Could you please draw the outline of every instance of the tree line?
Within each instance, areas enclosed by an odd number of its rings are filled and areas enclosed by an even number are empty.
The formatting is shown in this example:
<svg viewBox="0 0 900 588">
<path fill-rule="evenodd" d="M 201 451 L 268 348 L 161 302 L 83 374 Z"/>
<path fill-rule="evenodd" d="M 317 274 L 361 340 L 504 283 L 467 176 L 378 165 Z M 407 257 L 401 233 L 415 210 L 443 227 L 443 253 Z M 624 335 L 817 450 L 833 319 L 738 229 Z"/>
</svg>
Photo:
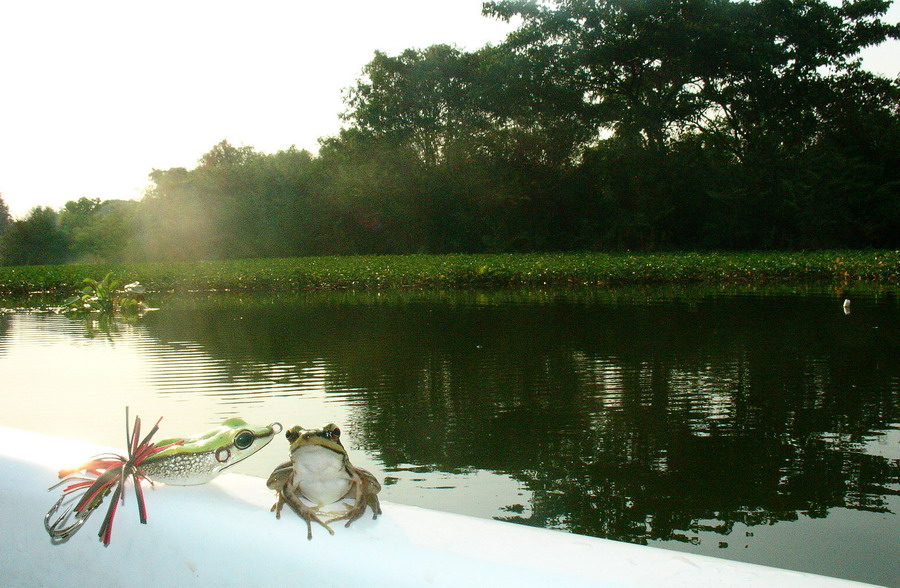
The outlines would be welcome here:
<svg viewBox="0 0 900 588">
<path fill-rule="evenodd" d="M 79 199 L 58 211 L 37 207 L 25 219 L 11 220 L 0 205 L 0 257 L 5 265 L 89 260 L 166 260 L 361 253 L 456 252 L 604 249 L 611 250 L 897 247 L 900 226 L 900 79 L 887 79 L 861 68 L 859 50 L 900 36 L 900 25 L 884 22 L 889 0 L 846 0 L 837 7 L 823 0 L 500 0 L 484 3 L 485 15 L 521 23 L 503 42 L 469 52 L 443 44 L 389 55 L 378 51 L 346 94 L 342 131 L 320 141 L 318 154 L 292 148 L 269 154 L 222 141 L 201 158 L 193 169 L 152 170 L 150 187 L 140 202 Z"/>
</svg>

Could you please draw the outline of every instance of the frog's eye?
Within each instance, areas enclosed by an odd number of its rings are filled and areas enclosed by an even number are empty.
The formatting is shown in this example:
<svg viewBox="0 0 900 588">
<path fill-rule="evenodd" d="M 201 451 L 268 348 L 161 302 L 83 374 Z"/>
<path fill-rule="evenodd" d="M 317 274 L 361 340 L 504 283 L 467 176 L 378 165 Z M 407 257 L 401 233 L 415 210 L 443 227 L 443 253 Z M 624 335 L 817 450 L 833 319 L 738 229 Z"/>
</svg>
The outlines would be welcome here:
<svg viewBox="0 0 900 588">
<path fill-rule="evenodd" d="M 341 433 L 340 429 L 336 426 L 332 427 L 328 432 L 329 437 L 335 440 L 339 439 L 341 434 Z"/>
<path fill-rule="evenodd" d="M 235 436 L 234 440 L 234 444 L 237 448 L 242 450 L 248 448 L 254 443 L 255 437 L 253 433 L 249 430 L 242 430 Z"/>
</svg>

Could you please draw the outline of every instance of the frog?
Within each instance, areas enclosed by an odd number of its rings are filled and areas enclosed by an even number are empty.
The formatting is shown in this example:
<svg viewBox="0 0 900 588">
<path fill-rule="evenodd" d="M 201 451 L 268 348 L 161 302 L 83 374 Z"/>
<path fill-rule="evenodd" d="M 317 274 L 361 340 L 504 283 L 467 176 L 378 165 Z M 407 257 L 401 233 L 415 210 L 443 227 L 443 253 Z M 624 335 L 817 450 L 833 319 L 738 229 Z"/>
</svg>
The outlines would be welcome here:
<svg viewBox="0 0 900 588">
<path fill-rule="evenodd" d="M 336 424 L 331 423 L 320 429 L 306 429 L 298 425 L 287 430 L 285 435 L 290 444 L 291 460 L 278 466 L 267 479 L 267 487 L 276 491 L 276 501 L 271 509 L 279 520 L 285 502 L 307 523 L 307 540 L 312 540 L 312 522 L 316 522 L 334 536 L 330 523 L 346 519 L 345 528 L 361 517 L 370 506 L 375 520 L 382 512 L 378 496 L 382 486 L 375 476 L 367 470 L 353 466 L 341 441 L 341 430 Z M 318 515 L 323 506 L 340 501 L 346 498 L 353 498 L 354 502 L 342 515 L 323 521 Z M 312 506 L 306 504 L 302 499 L 309 501 Z"/>
<path fill-rule="evenodd" d="M 156 447 L 172 446 L 149 457 L 143 461 L 140 468 L 151 481 L 180 486 L 205 484 L 221 473 L 254 454 L 273 440 L 283 429 L 282 425 L 276 422 L 263 426 L 251 426 L 243 419 L 235 417 L 227 419 L 219 426 L 203 434 L 191 437 L 167 439 L 155 443 Z"/>
</svg>

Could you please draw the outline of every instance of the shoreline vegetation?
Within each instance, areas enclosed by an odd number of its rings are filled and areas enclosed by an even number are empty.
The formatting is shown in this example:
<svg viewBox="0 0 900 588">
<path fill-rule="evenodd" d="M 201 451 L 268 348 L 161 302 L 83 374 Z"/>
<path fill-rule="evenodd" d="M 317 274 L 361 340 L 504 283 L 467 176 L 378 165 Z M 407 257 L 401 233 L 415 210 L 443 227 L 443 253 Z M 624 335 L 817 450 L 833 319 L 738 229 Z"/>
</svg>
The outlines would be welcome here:
<svg viewBox="0 0 900 588">
<path fill-rule="evenodd" d="M 442 43 L 392 54 L 377 51 L 344 93 L 340 130 L 320 139 L 316 154 L 293 146 L 270 154 L 222 139 L 189 168 L 153 169 L 141 200 L 78 198 L 57 209 L 38 206 L 23 219 L 12 219 L 0 197 L 0 265 L 106 264 L 343 255 L 387 255 L 549 251 L 749 251 L 896 250 L 900 245 L 900 80 L 865 70 L 859 51 L 900 37 L 900 24 L 887 21 L 888 0 L 714 0 L 670 1 L 496 0 L 483 3 L 483 15 L 516 25 L 503 41 L 470 51 Z M 846 268 L 834 253 L 787 256 L 607 256 L 575 254 L 543 257 L 345 258 L 174 266 L 132 266 L 157 288 L 381 287 L 385 285 L 591 283 L 791 276 L 821 280 L 849 274 L 883 281 L 878 259 Z"/>
<path fill-rule="evenodd" d="M 336 256 L 155 263 L 0 267 L 0 298 L 36 294 L 63 294 L 79 288 L 85 278 L 97 278 L 111 272 L 119 279 L 139 282 L 151 292 L 166 293 L 201 291 L 285 292 L 328 290 L 359 290 L 534 287 L 555 286 L 581 287 L 658 284 L 729 283 L 737 284 L 770 281 L 803 281 L 847 286 L 862 282 L 893 286 L 900 284 L 900 250 L 888 251 L 831 250 L 810 252 L 759 252 L 609 253 L 558 253 Z"/>
</svg>

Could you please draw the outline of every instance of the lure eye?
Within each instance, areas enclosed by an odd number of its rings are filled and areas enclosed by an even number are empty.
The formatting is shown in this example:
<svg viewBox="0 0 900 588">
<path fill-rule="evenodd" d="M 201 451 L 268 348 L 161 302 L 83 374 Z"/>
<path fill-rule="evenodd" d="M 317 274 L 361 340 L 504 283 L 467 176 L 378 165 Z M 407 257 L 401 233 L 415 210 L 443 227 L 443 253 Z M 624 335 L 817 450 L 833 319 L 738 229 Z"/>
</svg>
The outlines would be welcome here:
<svg viewBox="0 0 900 588">
<path fill-rule="evenodd" d="M 242 430 L 235 436 L 234 443 L 237 448 L 242 450 L 249 448 L 253 444 L 255 437 L 251 431 L 247 430 Z"/>
</svg>

